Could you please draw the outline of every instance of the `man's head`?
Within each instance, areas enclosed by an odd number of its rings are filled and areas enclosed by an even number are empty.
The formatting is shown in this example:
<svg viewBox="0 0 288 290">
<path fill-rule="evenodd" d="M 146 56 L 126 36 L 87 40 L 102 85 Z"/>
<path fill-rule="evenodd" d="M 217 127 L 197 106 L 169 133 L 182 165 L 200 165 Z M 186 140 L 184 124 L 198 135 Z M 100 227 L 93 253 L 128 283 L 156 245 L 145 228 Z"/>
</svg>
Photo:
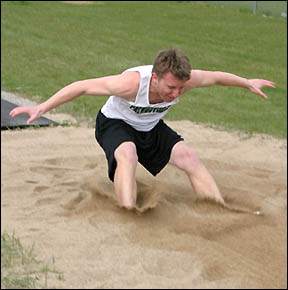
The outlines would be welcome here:
<svg viewBox="0 0 288 290">
<path fill-rule="evenodd" d="M 172 49 L 164 50 L 160 51 L 156 57 L 153 64 L 152 77 L 152 84 L 155 89 L 156 93 L 160 96 L 162 100 L 166 102 L 170 102 L 177 98 L 182 92 L 184 88 L 186 82 L 190 79 L 191 67 L 189 59 L 180 49 L 176 48 L 170 48 Z"/>
<path fill-rule="evenodd" d="M 154 60 L 152 73 L 153 72 L 156 74 L 158 78 L 162 78 L 166 73 L 171 72 L 173 76 L 181 80 L 187 81 L 190 78 L 191 66 L 189 59 L 179 48 L 175 47 L 167 50 L 163 50 L 158 53 Z"/>
</svg>

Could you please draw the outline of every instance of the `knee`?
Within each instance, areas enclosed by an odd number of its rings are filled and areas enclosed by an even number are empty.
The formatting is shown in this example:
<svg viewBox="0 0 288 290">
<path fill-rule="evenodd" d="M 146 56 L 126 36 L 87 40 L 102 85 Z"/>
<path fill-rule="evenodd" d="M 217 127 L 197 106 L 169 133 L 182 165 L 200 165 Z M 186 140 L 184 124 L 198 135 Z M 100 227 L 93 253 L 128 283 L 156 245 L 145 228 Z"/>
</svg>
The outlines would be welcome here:
<svg viewBox="0 0 288 290">
<path fill-rule="evenodd" d="M 188 174 L 193 174 L 201 164 L 200 158 L 199 157 L 197 153 L 192 149 L 187 146 L 183 146 L 182 148 L 178 148 L 181 150 L 177 150 L 176 154 L 173 157 L 173 161 L 172 163 L 182 170 L 183 170 Z"/>
<path fill-rule="evenodd" d="M 137 152 L 135 144 L 132 142 L 124 142 L 116 149 L 114 154 L 115 158 L 117 161 L 117 163 L 126 163 L 134 165 L 137 164 L 138 160 Z"/>
<path fill-rule="evenodd" d="M 198 168 L 201 163 L 200 159 L 197 153 L 191 149 L 187 149 L 184 153 L 183 151 L 182 161 L 183 160 L 185 168 L 185 171 L 188 173 L 192 173 Z"/>
</svg>

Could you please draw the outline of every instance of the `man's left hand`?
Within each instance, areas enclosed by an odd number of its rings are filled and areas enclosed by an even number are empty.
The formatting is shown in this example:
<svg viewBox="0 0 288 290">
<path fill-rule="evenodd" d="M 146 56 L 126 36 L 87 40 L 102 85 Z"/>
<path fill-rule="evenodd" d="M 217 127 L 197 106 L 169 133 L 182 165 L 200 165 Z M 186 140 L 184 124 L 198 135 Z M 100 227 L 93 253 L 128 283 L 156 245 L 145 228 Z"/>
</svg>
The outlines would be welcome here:
<svg viewBox="0 0 288 290">
<path fill-rule="evenodd" d="M 268 96 L 260 90 L 265 87 L 275 88 L 275 83 L 273 82 L 261 79 L 248 79 L 248 84 L 249 82 L 248 88 L 251 92 L 257 94 L 261 96 L 262 98 L 267 99 L 268 97 Z"/>
</svg>

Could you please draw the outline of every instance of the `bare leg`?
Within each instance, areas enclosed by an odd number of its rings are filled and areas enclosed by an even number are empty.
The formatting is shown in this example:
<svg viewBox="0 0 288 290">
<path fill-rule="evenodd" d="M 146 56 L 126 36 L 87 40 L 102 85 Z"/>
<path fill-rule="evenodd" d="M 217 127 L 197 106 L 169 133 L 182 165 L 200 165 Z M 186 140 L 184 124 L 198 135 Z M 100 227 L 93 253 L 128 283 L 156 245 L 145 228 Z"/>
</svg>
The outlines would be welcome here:
<svg viewBox="0 0 288 290">
<path fill-rule="evenodd" d="M 223 204 L 225 204 L 224 200 L 213 178 L 206 168 L 202 163 L 196 153 L 182 141 L 175 144 L 172 150 L 170 160 L 170 164 L 174 165 L 186 172 L 193 187 L 198 197 L 207 198 L 212 199 Z"/>
<path fill-rule="evenodd" d="M 129 209 L 134 208 L 136 205 L 137 191 L 136 178 L 135 176 L 138 159 L 134 142 L 124 142 L 116 149 L 114 154 L 117 161 L 117 167 L 115 173 L 114 180 L 114 184 L 115 192 L 120 202 L 121 206 L 125 207 Z"/>
</svg>

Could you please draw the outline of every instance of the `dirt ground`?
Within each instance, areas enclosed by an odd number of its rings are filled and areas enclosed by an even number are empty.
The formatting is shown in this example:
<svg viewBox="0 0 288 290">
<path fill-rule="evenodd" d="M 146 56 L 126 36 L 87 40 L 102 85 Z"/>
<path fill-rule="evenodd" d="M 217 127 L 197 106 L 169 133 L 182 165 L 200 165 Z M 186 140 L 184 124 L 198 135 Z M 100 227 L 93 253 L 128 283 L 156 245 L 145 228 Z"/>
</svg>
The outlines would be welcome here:
<svg viewBox="0 0 288 290">
<path fill-rule="evenodd" d="M 55 259 L 55 267 L 63 272 L 65 281 L 49 280 L 50 286 L 69 289 L 115 288 L 124 289 L 166 288 L 213 289 L 261 289 L 265 288 L 278 289 L 287 287 L 287 141 L 260 136 L 251 137 L 241 134 L 219 131 L 185 121 L 166 122 L 184 137 L 187 144 L 194 148 L 215 179 L 227 203 L 234 208 L 246 210 L 247 213 L 232 211 L 211 202 L 197 200 L 187 178 L 184 173 L 169 165 L 156 177 L 151 176 L 140 164 L 137 168 L 138 206 L 143 209 L 150 208 L 141 215 L 119 208 L 115 202 L 113 187 L 107 176 L 107 167 L 104 153 L 95 140 L 93 128 L 79 127 L 58 127 L 1 132 L 2 175 L 1 184 L 1 231 L 15 232 L 26 246 L 35 243 L 35 249 L 41 259 Z M 260 211 L 262 215 L 254 215 L 252 211 Z"/>
</svg>

